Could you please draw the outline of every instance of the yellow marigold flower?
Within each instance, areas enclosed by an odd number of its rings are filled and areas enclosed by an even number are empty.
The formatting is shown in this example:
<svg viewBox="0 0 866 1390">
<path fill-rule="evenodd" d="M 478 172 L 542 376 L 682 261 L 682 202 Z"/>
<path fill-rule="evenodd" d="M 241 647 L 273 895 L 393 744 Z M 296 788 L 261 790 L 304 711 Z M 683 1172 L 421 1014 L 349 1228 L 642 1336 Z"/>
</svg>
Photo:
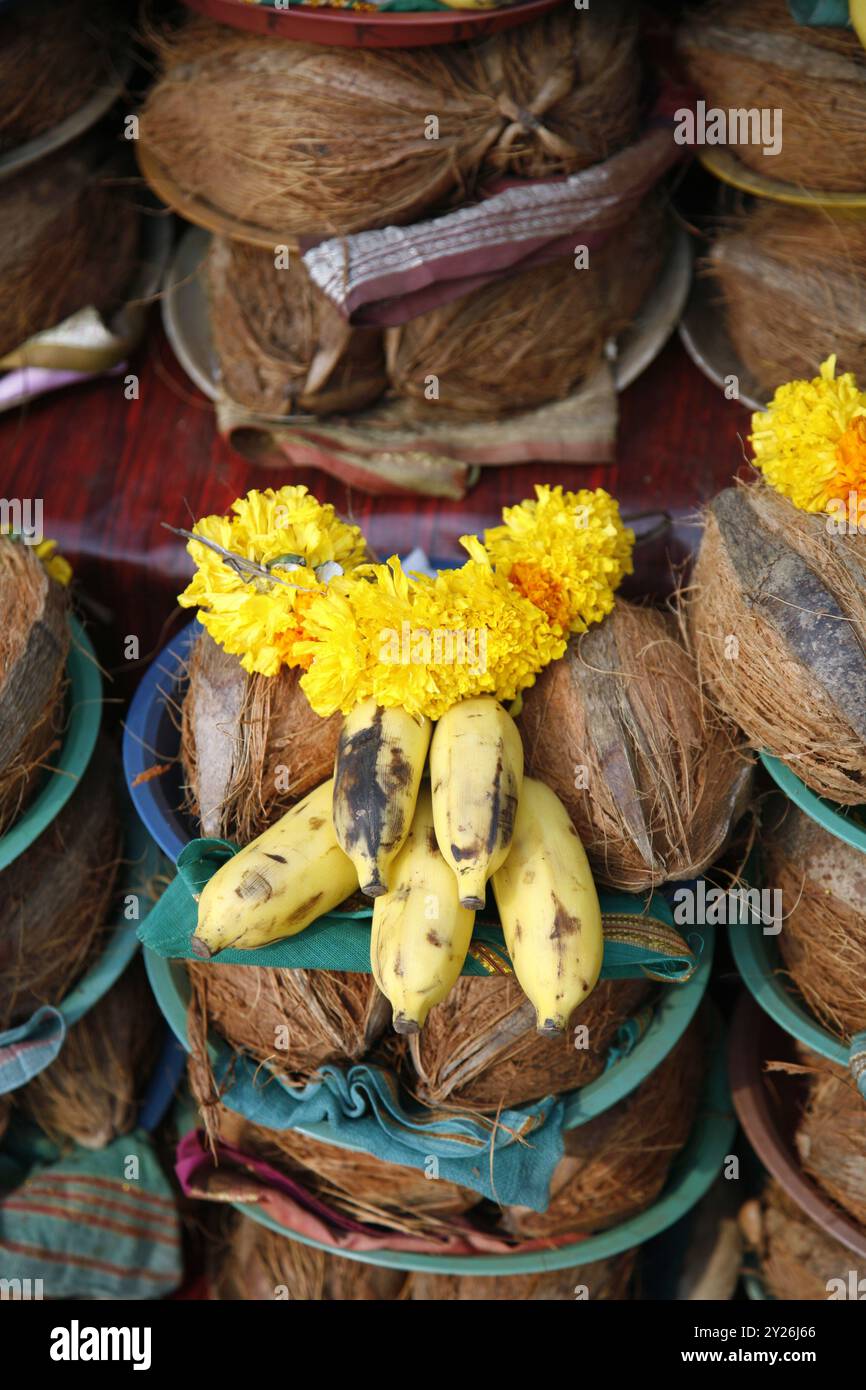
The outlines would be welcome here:
<svg viewBox="0 0 866 1390">
<path fill-rule="evenodd" d="M 66 588 L 70 583 L 73 575 L 72 567 L 64 557 L 56 553 L 57 541 L 48 539 L 39 543 L 36 547 L 36 554 L 51 578 Z"/>
<path fill-rule="evenodd" d="M 327 593 L 312 598 L 304 623 L 310 639 L 297 647 L 311 662 L 301 684 L 313 709 L 323 717 L 340 710 L 346 714 L 357 702 L 371 697 L 383 707 L 397 707 L 435 719 L 460 700 L 487 692 L 507 701 L 533 682 L 541 668 L 565 650 L 565 638 L 553 632 L 540 611 L 496 572 L 476 540 L 476 555 L 459 569 L 441 571 L 435 578 L 405 575 L 396 556 L 382 566 L 366 566 L 330 584 Z"/>
<path fill-rule="evenodd" d="M 57 547 L 57 542 L 50 539 L 45 539 L 32 547 L 34 551 L 50 578 L 66 587 L 70 584 L 73 574 L 72 567 L 64 557 L 56 553 Z M 12 539 L 27 544 L 23 536 L 16 532 L 10 526 L 0 529 L 0 535 L 7 536 Z"/>
<path fill-rule="evenodd" d="M 866 437 L 863 419 L 866 414 L 866 395 L 858 389 L 855 377 L 849 372 L 837 377 L 835 354 L 821 364 L 819 376 L 810 381 L 798 380 L 779 386 L 766 410 L 752 416 L 754 462 L 769 484 L 799 508 L 811 513 L 826 511 L 836 499 L 846 502 L 850 491 L 866 496 Z"/>
<path fill-rule="evenodd" d="M 360 528 L 341 522 L 332 506 L 319 503 L 303 485 L 252 491 L 232 504 L 230 516 L 207 516 L 197 522 L 193 531 L 241 558 L 269 568 L 279 582 L 243 578 L 214 551 L 193 540 L 186 547 L 196 564 L 196 573 L 177 601 L 184 607 L 199 607 L 201 621 L 213 638 L 228 652 L 239 656 L 245 670 L 274 676 L 283 665 L 304 666 L 309 659 L 297 649 L 305 636 L 305 616 L 311 597 L 327 587 L 316 577 L 315 568 L 332 561 L 348 572 L 366 560 L 366 545 Z M 292 570 L 276 562 L 287 556 L 300 556 L 305 564 Z"/>
<path fill-rule="evenodd" d="M 503 525 L 485 531 L 484 546 L 498 572 L 510 577 L 514 585 L 546 613 L 553 631 L 560 633 L 580 632 L 612 611 L 614 592 L 625 575 L 632 572 L 633 532 L 621 523 L 618 504 L 604 489 L 563 492 L 562 487 L 536 486 L 536 498 L 503 510 Z"/>
</svg>

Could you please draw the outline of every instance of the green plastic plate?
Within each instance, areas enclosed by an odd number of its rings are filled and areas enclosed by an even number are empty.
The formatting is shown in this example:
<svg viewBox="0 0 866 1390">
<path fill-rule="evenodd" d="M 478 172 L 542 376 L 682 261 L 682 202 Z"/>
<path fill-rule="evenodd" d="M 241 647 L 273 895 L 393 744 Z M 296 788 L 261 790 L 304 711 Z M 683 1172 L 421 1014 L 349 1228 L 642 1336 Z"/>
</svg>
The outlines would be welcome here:
<svg viewBox="0 0 866 1390">
<path fill-rule="evenodd" d="M 587 1122 L 631 1093 L 665 1058 L 691 1022 L 705 993 L 711 970 L 714 942 L 713 927 L 702 928 L 704 944 L 697 970 L 687 983 L 664 986 L 650 1026 L 629 1054 L 611 1066 L 592 1082 L 566 1096 L 565 1127 L 570 1129 Z M 153 992 L 166 1020 L 181 1044 L 189 1051 L 186 1018 L 190 994 L 189 981 L 184 962 L 168 960 L 145 948 L 145 963 Z M 304 1127 L 304 1133 L 327 1142 L 336 1143 L 327 1124 Z"/>
<path fill-rule="evenodd" d="M 810 790 L 794 772 L 778 759 L 766 753 L 760 753 L 761 762 L 778 786 L 796 806 L 830 833 L 866 854 L 866 827 L 853 820 L 842 807 L 820 797 Z"/>
<path fill-rule="evenodd" d="M 784 1030 L 813 1051 L 846 1068 L 848 1064 L 848 1048 L 816 1021 L 799 997 L 786 987 L 782 962 L 775 936 L 766 936 L 760 923 L 729 926 L 729 937 L 735 962 L 750 992 L 760 1007 Z"/>
<path fill-rule="evenodd" d="M 707 1009 L 712 1026 L 710 1061 L 698 1116 L 688 1144 L 674 1163 L 663 1195 L 655 1204 L 617 1227 L 556 1249 L 490 1256 L 428 1255 L 411 1252 L 382 1251 L 368 1252 L 337 1250 L 312 1238 L 291 1234 L 254 1204 L 235 1204 L 241 1213 L 285 1237 L 346 1258 L 383 1267 L 439 1274 L 484 1276 L 530 1274 L 580 1266 L 589 1262 L 611 1257 L 642 1244 L 666 1230 L 690 1210 L 708 1191 L 731 1149 L 736 1128 L 727 1080 L 722 1024 L 715 1009 Z"/>
<path fill-rule="evenodd" d="M 67 673 L 70 681 L 68 726 L 55 770 L 49 773 L 37 794 L 10 829 L 0 839 L 0 870 L 5 869 L 33 843 L 58 814 L 74 791 L 90 760 L 100 728 L 102 709 L 102 681 L 94 650 L 82 626 L 73 616 L 70 620 L 71 643 L 67 664 Z"/>
</svg>

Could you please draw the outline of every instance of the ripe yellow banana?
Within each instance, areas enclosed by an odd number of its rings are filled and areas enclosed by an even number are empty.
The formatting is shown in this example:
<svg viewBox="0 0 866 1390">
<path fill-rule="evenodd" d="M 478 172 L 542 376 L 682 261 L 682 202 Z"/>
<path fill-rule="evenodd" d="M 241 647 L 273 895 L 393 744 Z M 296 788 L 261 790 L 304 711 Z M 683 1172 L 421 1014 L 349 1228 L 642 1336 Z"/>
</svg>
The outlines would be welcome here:
<svg viewBox="0 0 866 1390">
<path fill-rule="evenodd" d="M 431 721 L 423 716 L 417 719 L 400 709 L 382 709 L 371 700 L 361 703 L 346 717 L 336 753 L 333 802 L 333 821 L 338 843 L 355 866 L 362 892 L 373 898 L 388 891 L 388 868 L 409 833 L 431 736 Z"/>
<path fill-rule="evenodd" d="M 248 950 L 296 934 L 359 888 L 354 866 L 337 844 L 331 817 L 333 779 L 329 779 L 299 802 L 277 822 L 222 866 L 205 885 L 199 901 L 198 924 L 190 945 L 196 955 L 206 960 L 228 947 Z"/>
<path fill-rule="evenodd" d="M 562 802 L 546 784 L 527 776 L 523 783 L 512 846 L 508 857 L 493 877 L 493 888 L 507 946 L 518 981 L 536 1010 L 538 1032 L 557 1037 L 566 1031 L 573 1011 L 595 987 L 602 966 L 603 938 L 600 905 L 585 851 Z"/>
<path fill-rule="evenodd" d="M 516 725 L 505 709 L 493 697 L 479 697 L 463 701 L 447 711 L 435 726 L 430 753 L 430 772 L 436 837 L 442 854 L 457 875 L 460 900 L 464 907 L 478 909 L 484 907 L 486 882 L 504 861 L 511 843 L 523 777 L 523 747 Z"/>
<path fill-rule="evenodd" d="M 377 985 L 392 1004 L 394 1029 L 399 1033 L 415 1033 L 423 1026 L 430 1008 L 443 1000 L 460 975 L 471 939 L 475 914 L 459 904 L 456 878 L 440 854 L 435 840 L 430 785 L 425 782 L 420 791 L 409 835 L 392 865 L 392 889 L 374 902 L 371 944 L 371 966 Z"/>
</svg>

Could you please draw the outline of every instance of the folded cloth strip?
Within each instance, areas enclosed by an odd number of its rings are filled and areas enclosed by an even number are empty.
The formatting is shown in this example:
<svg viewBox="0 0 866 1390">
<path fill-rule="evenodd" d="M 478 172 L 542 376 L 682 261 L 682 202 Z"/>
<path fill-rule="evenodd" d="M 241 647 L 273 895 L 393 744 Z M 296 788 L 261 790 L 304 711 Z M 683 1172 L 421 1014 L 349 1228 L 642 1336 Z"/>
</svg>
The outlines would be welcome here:
<svg viewBox="0 0 866 1390">
<path fill-rule="evenodd" d="M 426 1171 L 434 1158 L 439 1177 L 506 1205 L 519 1202 L 535 1210 L 546 1211 L 552 1174 L 563 1155 L 564 1101 L 551 1095 L 537 1102 L 502 1111 L 494 1122 L 482 1116 L 435 1110 L 403 1102 L 395 1076 L 380 1066 L 360 1063 L 344 1069 L 330 1065 L 319 1068 L 318 1079 L 295 1089 L 253 1059 L 237 1053 L 219 1040 L 211 1044 L 213 1074 L 223 1105 L 251 1122 L 273 1130 L 302 1129 L 327 1125 L 327 1140 L 354 1148 L 380 1160 Z"/>
<path fill-rule="evenodd" d="M 660 892 L 646 897 L 606 891 L 600 896 L 606 938 L 602 978 L 639 977 L 645 975 L 671 983 L 685 983 L 697 968 L 697 954 L 674 929 L 671 908 Z M 324 969 L 370 973 L 370 907 L 351 911 L 334 910 L 297 934 L 252 950 L 226 948 L 212 964 L 215 970 L 222 964 L 303 969 Z M 139 927 L 138 937 L 147 948 L 167 959 L 197 959 L 190 946 L 198 915 L 197 900 L 205 884 L 238 849 L 230 841 L 201 838 L 188 843 L 177 858 L 178 873 Z M 499 926 L 478 921 L 463 972 L 468 975 L 510 974 L 512 969 Z"/>
<path fill-rule="evenodd" d="M 321 242 L 307 251 L 303 259 L 311 279 L 353 325 L 395 326 L 459 297 L 487 282 L 574 253 L 575 238 L 592 250 L 636 214 L 640 201 L 684 152 L 674 139 L 671 123 L 651 124 L 639 140 L 605 161 L 564 179 L 503 184 L 482 202 L 406 228 L 393 226 Z"/>
<path fill-rule="evenodd" d="M 184 1193 L 192 1198 L 252 1205 L 286 1231 L 316 1241 L 337 1251 L 389 1250 L 457 1254 L 501 1254 L 530 1251 L 575 1242 L 574 1235 L 515 1244 L 514 1240 L 477 1229 L 465 1218 L 451 1217 L 447 1232 L 435 1237 L 389 1232 L 351 1220 L 318 1199 L 286 1174 L 230 1145 L 218 1142 L 215 1156 L 207 1146 L 202 1130 L 185 1134 L 178 1145 L 176 1171 Z"/>
</svg>

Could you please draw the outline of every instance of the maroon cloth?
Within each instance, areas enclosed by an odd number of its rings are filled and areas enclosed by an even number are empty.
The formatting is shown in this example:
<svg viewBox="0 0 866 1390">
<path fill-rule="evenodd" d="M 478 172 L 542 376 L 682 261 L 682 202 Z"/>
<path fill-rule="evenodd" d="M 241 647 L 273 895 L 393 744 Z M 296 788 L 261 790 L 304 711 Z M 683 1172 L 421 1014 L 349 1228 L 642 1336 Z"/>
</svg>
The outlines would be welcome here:
<svg viewBox="0 0 866 1390">
<path fill-rule="evenodd" d="M 519 1253 L 578 1243 L 581 1238 L 570 1235 L 548 1240 L 520 1242 L 476 1230 L 466 1218 L 454 1217 L 449 1223 L 449 1233 L 440 1238 L 404 1235 L 354 1221 L 318 1200 L 300 1184 L 263 1161 L 251 1157 L 232 1146 L 218 1143 L 216 1159 L 207 1147 L 203 1132 L 195 1129 L 183 1137 L 178 1144 L 176 1171 L 184 1193 L 194 1198 L 256 1204 L 289 1234 L 301 1235 L 332 1247 L 336 1250 L 371 1251 L 376 1249 L 458 1255 Z"/>
</svg>

